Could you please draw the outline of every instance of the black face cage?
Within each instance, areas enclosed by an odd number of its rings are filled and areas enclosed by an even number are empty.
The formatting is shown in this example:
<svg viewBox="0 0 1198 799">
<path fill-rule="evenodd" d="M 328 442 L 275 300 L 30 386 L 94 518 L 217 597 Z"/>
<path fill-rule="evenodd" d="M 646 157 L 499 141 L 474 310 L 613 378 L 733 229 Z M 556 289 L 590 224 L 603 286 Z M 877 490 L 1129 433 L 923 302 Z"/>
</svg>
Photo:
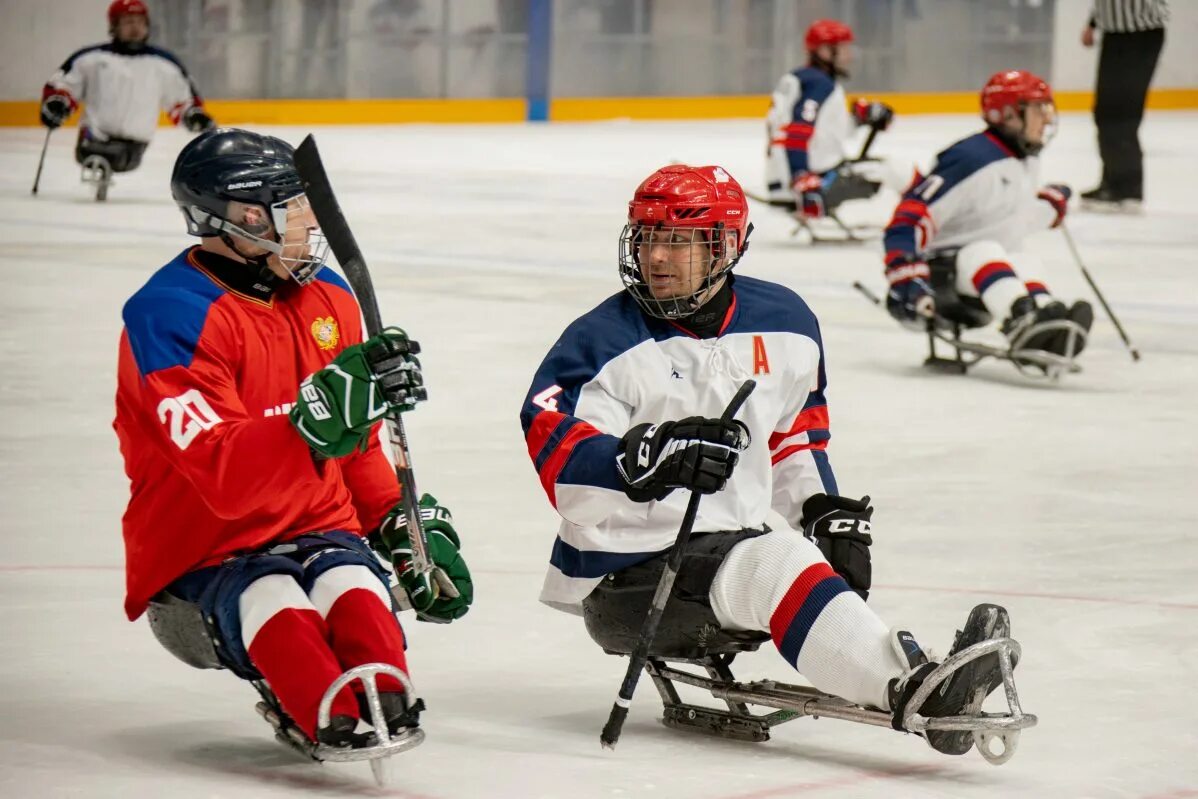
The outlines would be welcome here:
<svg viewBox="0 0 1198 799">
<path fill-rule="evenodd" d="M 669 320 L 685 318 L 696 312 L 707 298 L 712 287 L 736 265 L 747 249 L 748 235 L 752 229 L 751 224 L 735 252 L 729 253 L 726 243 L 726 226 L 721 222 L 708 228 L 690 227 L 671 228 L 660 223 L 655 226 L 626 224 L 619 238 L 619 274 L 624 287 L 645 313 L 652 317 Z M 708 256 L 701 262 L 691 261 L 689 267 L 691 276 L 696 268 L 703 269 L 704 277 L 692 292 L 668 297 L 656 298 L 641 269 L 641 249 L 646 243 L 646 236 L 655 232 L 667 232 L 672 236 L 684 232 L 690 235 L 688 239 L 671 245 L 689 246 L 701 240 L 705 245 Z"/>
</svg>

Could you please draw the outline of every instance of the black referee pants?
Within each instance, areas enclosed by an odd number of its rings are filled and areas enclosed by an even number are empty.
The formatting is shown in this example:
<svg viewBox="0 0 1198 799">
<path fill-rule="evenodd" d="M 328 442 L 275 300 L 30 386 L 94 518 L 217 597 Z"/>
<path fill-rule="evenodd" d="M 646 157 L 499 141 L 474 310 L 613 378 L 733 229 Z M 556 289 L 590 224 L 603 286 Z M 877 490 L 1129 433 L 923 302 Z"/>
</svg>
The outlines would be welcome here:
<svg viewBox="0 0 1198 799">
<path fill-rule="evenodd" d="M 1103 162 L 1102 184 L 1121 197 L 1143 198 L 1142 152 L 1138 137 L 1138 129 L 1142 121 L 1147 92 L 1164 40 L 1164 28 L 1126 33 L 1106 33 L 1102 34 L 1094 110 L 1100 154 Z"/>
</svg>

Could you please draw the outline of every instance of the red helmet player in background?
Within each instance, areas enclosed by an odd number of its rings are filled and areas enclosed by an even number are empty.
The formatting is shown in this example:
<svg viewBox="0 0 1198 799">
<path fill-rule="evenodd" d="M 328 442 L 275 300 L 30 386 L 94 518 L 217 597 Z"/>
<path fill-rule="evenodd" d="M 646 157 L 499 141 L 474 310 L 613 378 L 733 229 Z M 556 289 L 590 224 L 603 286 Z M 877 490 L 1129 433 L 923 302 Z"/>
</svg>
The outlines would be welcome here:
<svg viewBox="0 0 1198 799">
<path fill-rule="evenodd" d="M 850 108 L 840 80 L 847 77 L 855 52 L 851 27 L 837 20 L 816 20 L 804 35 L 809 64 L 783 75 L 774 91 L 767 121 L 769 140 L 767 152 L 767 186 L 771 203 L 794 211 L 803 222 L 833 213 L 842 201 L 870 198 L 885 184 L 900 192 L 904 179 L 876 159 L 867 159 L 864 147 L 852 158 L 848 149 L 858 129 L 867 128 L 871 144 L 875 133 L 886 129 L 893 120 L 893 111 L 887 104 L 859 99 Z"/>
<path fill-rule="evenodd" d="M 110 34 L 113 40 L 131 48 L 139 47 L 147 42 L 150 30 L 150 22 L 148 9 L 142 0 L 113 0 L 109 6 L 107 14 Z"/>
<path fill-rule="evenodd" d="M 636 188 L 620 238 L 619 273 L 625 288 L 570 324 L 539 367 L 520 413 L 531 460 L 550 502 L 562 517 L 540 599 L 549 606 L 584 615 L 588 632 L 607 652 L 630 652 L 687 507 L 686 491 L 705 494 L 677 575 L 689 599 L 668 605 L 653 644 L 669 652 L 689 640 L 717 646 L 726 631 L 770 633 L 781 655 L 822 691 L 892 714 L 902 730 L 908 702 L 933 669 L 912 639 L 907 648 L 863 601 L 871 586 L 869 500 L 840 497 L 826 450 L 829 437 L 825 363 L 818 320 L 801 297 L 781 285 L 734 274 L 751 232 L 744 192 L 735 179 L 720 166 L 673 165 L 655 171 Z M 931 717 L 971 712 L 1001 680 L 996 657 L 923 704 L 919 712 Z M 1000 627 L 968 624 L 958 648 L 1007 628 L 1003 609 L 984 605 Z M 735 420 L 721 418 L 726 405 L 748 377 L 758 385 Z M 972 739 L 943 735 L 929 742 L 941 752 L 963 754 Z M 791 525 L 771 531 L 764 522 L 772 509 Z"/>
<path fill-rule="evenodd" d="M 111 41 L 81 49 L 72 54 L 44 86 L 40 117 L 42 124 L 52 129 L 60 127 L 82 102 L 85 106 L 75 153 L 77 163 L 82 164 L 84 181 L 94 185 L 97 200 L 106 200 L 112 174 L 136 170 L 157 127 L 160 112 L 166 112 L 174 122 L 198 133 L 214 126 L 195 87 L 179 59 L 167 50 L 149 45 L 150 21 L 147 5 L 141 0 L 113 0 L 106 11 Z"/>
<path fill-rule="evenodd" d="M 1021 153 L 1037 155 L 1056 132 L 1056 111 L 1051 89 L 1044 80 L 1025 70 L 1012 70 L 997 73 L 988 80 L 981 93 L 982 116 L 989 126 L 999 131 L 1002 136 L 1017 147 Z"/>
<path fill-rule="evenodd" d="M 1084 346 L 1093 316 L 1090 305 L 1082 300 L 1068 307 L 1051 296 L 1042 282 L 1021 279 L 1017 273 L 1038 270 L 1038 258 L 1021 250 L 1024 238 L 1035 230 L 1058 226 L 1064 218 L 1071 190 L 1063 184 L 1040 185 L 1038 156 L 1055 132 L 1056 114 L 1051 89 L 1044 80 L 1025 70 L 1008 70 L 993 75 L 981 90 L 980 103 L 987 129 L 961 140 L 937 155 L 933 169 L 904 194 L 884 237 L 889 288 L 887 307 L 896 319 L 922 329 L 929 318 L 950 314 L 943 320 L 977 327 L 995 319 L 1009 342 L 1009 357 L 1018 364 L 1039 366 L 1051 374 L 1070 366 Z M 946 306 L 975 308 L 966 320 Z"/>
</svg>

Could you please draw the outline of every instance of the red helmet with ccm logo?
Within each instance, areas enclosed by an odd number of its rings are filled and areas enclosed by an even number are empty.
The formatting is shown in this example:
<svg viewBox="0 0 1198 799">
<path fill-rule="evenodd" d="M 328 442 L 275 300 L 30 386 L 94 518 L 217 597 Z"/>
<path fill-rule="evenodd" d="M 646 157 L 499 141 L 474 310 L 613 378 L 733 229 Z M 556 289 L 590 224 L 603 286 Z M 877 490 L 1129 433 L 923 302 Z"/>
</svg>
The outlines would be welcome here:
<svg viewBox="0 0 1198 799">
<path fill-rule="evenodd" d="M 140 15 L 146 17 L 147 21 L 149 20 L 148 8 L 142 0 L 113 0 L 108 8 L 107 14 L 110 27 L 115 26 L 120 18 L 127 15 Z"/>
<path fill-rule="evenodd" d="M 628 226 L 710 228 L 736 232 L 736 257 L 743 251 L 748 229 L 748 201 L 740 184 L 721 166 L 704 166 L 670 165 L 656 171 L 640 184 L 629 204 Z M 722 253 L 712 253 L 717 257 L 724 257 Z"/>
<path fill-rule="evenodd" d="M 693 314 L 709 296 L 710 292 L 745 252 L 750 231 L 747 198 L 738 182 L 720 166 L 670 165 L 657 170 L 639 185 L 628 207 L 628 220 L 620 239 L 619 262 L 621 280 L 628 292 L 648 315 L 663 319 L 680 319 Z M 655 295 L 643 271 L 642 252 L 659 231 L 673 231 L 669 238 L 684 230 L 690 230 L 689 242 L 706 244 L 708 255 L 701 261 L 693 261 L 689 268 L 697 270 L 688 290 L 663 296 Z"/>
<path fill-rule="evenodd" d="M 981 104 L 984 120 L 990 124 L 997 124 L 1003 120 L 1004 110 L 1009 107 L 1018 108 L 1032 102 L 1053 102 L 1052 92 L 1048 83 L 1041 78 L 1026 70 L 1010 70 L 997 73 L 988 80 L 981 93 Z"/>
<path fill-rule="evenodd" d="M 836 45 L 854 42 L 854 36 L 851 28 L 846 24 L 837 20 L 821 19 L 812 23 L 806 32 L 805 39 L 806 50 L 811 51 L 822 45 Z"/>
</svg>

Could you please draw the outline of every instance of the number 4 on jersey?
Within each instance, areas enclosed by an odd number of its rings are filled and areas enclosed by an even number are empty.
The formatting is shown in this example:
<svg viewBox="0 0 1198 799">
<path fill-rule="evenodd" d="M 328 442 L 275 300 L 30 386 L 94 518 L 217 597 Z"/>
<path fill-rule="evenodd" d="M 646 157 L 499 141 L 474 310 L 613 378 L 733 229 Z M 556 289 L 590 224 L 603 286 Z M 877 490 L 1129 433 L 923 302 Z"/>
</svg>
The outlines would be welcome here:
<svg viewBox="0 0 1198 799">
<path fill-rule="evenodd" d="M 167 425 L 172 442 L 184 451 L 202 431 L 210 429 L 223 421 L 197 389 L 191 389 L 176 397 L 164 398 L 159 404 L 157 410 L 160 421 Z"/>
<path fill-rule="evenodd" d="M 563 389 L 557 385 L 553 385 L 537 394 L 532 399 L 532 403 L 537 406 L 546 410 L 556 412 L 558 409 L 558 404 L 556 398 L 558 394 L 562 393 Z"/>
</svg>

